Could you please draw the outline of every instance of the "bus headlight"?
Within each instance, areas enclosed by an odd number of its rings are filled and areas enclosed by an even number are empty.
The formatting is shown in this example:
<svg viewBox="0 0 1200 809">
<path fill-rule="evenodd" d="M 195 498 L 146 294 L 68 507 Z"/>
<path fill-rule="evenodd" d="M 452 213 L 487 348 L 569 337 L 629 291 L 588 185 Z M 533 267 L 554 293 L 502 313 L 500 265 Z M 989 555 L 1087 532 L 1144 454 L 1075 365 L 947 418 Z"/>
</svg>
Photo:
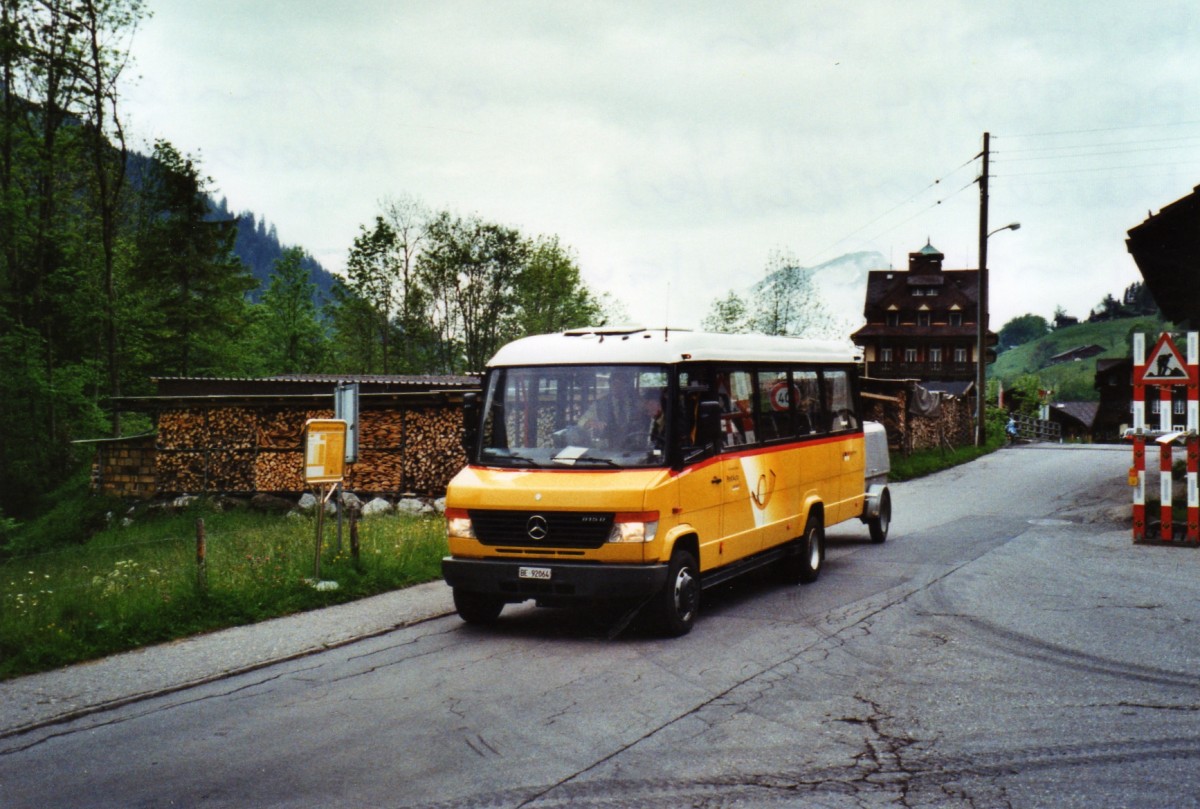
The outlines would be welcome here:
<svg viewBox="0 0 1200 809">
<path fill-rule="evenodd" d="M 472 539 L 476 539 L 471 519 L 466 509 L 452 508 L 446 508 L 445 513 L 449 537 Z"/>
<path fill-rule="evenodd" d="M 653 541 L 657 532 L 659 512 L 646 512 L 617 513 L 614 517 L 614 521 L 607 541 L 611 543 L 647 543 Z"/>
</svg>

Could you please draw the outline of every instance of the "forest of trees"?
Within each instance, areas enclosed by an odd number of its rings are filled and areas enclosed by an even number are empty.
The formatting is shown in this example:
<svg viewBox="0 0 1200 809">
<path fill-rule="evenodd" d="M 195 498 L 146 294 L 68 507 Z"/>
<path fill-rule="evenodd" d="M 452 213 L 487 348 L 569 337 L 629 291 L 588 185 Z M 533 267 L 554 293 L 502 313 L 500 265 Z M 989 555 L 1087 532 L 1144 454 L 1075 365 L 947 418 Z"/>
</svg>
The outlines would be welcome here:
<svg viewBox="0 0 1200 809">
<path fill-rule="evenodd" d="M 477 217 L 427 209 L 412 199 L 384 202 L 375 221 L 362 225 L 347 258 L 347 274 L 322 295 L 314 282 L 314 261 L 299 247 L 286 248 L 274 261 L 268 282 L 260 283 L 236 253 L 247 250 L 245 226 L 261 231 L 266 225 L 214 203 L 199 160 L 160 139 L 149 156 L 135 155 L 127 144 L 118 89 L 133 33 L 145 12 L 139 0 L 0 0 L 0 400 L 0 525 L 40 513 L 55 488 L 84 477 L 92 450 L 75 440 L 135 434 L 152 426 L 144 414 L 121 410 L 122 397 L 151 394 L 154 376 L 259 376 L 283 373 L 420 373 L 477 371 L 500 344 L 523 334 L 603 322 L 606 303 L 583 284 L 574 252 L 553 237 L 533 236 Z"/>
</svg>

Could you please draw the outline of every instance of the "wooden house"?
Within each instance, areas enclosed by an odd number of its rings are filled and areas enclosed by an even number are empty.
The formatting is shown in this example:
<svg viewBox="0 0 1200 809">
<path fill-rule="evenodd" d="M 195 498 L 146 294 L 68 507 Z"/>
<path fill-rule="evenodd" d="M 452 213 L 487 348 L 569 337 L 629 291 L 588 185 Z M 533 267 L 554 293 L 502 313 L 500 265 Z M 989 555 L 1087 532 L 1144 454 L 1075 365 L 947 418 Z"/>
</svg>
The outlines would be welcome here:
<svg viewBox="0 0 1200 809">
<path fill-rule="evenodd" d="M 921 250 L 910 254 L 907 270 L 877 270 L 869 272 L 864 311 L 867 323 L 852 335 L 852 340 L 864 349 L 866 375 L 877 378 L 914 379 L 923 382 L 964 383 L 955 393 L 962 395 L 969 391 L 977 369 L 979 270 L 943 268 L 944 255 L 928 242 Z M 997 344 L 996 335 L 989 331 L 987 337 L 988 346 Z M 995 358 L 990 350 L 987 362 Z"/>
</svg>

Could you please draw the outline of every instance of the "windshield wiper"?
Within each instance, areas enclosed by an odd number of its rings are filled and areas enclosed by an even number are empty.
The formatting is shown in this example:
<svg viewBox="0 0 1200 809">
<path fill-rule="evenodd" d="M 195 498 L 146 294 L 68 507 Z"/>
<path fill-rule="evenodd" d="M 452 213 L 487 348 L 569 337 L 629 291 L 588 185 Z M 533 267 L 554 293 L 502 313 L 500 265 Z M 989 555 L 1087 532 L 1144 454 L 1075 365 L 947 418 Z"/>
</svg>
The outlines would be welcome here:
<svg viewBox="0 0 1200 809">
<path fill-rule="evenodd" d="M 582 463 L 591 463 L 619 468 L 623 468 L 621 464 L 607 457 L 597 456 L 585 456 L 570 458 L 554 458 L 553 461 L 566 465 L 578 465 Z"/>
<path fill-rule="evenodd" d="M 484 463 L 502 461 L 511 461 L 523 463 L 535 467 L 541 466 L 538 462 L 532 458 L 518 454 L 496 449 L 484 449 L 482 455 Z"/>
</svg>

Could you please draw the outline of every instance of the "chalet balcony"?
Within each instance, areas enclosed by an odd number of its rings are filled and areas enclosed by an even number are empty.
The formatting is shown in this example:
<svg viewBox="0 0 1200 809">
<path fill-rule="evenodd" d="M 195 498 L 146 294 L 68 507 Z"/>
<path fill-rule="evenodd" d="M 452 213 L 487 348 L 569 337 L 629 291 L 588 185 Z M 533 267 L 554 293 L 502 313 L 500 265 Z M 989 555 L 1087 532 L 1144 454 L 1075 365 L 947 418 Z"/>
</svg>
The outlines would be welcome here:
<svg viewBox="0 0 1200 809">
<path fill-rule="evenodd" d="M 936 362 L 886 362 L 877 361 L 867 363 L 867 375 L 875 378 L 892 379 L 910 379 L 952 381 L 969 381 L 975 378 L 976 367 L 974 363 Z"/>
</svg>

